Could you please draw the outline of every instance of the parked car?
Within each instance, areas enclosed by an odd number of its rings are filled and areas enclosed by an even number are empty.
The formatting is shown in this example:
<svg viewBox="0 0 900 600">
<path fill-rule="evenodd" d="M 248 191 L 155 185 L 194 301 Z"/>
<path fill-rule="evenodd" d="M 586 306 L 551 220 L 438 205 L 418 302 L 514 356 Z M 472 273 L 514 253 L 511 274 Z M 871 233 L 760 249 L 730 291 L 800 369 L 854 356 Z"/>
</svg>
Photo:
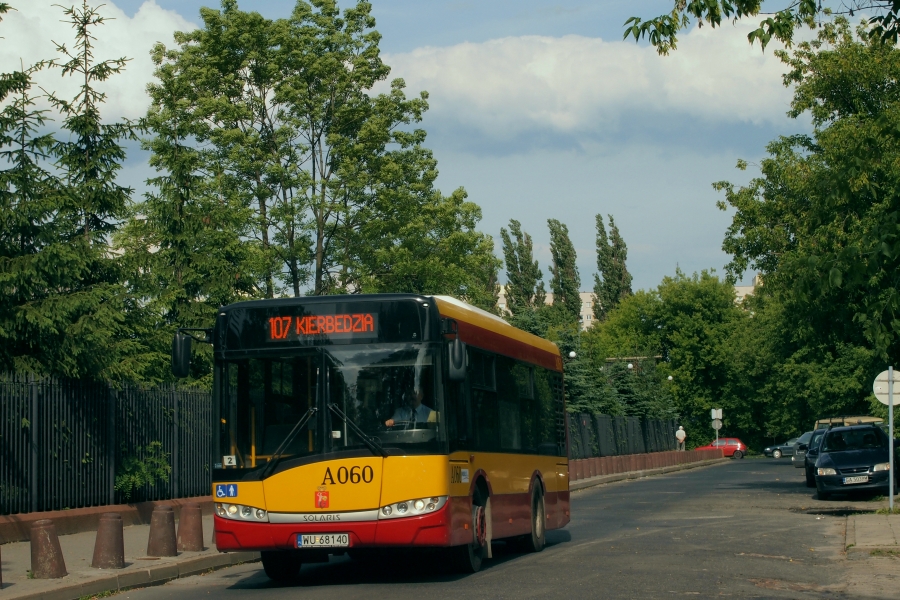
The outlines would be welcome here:
<svg viewBox="0 0 900 600">
<path fill-rule="evenodd" d="M 805 465 L 806 446 L 809 444 L 813 431 L 808 431 L 801 435 L 797 440 L 794 447 L 794 453 L 791 459 L 792 463 L 795 468 L 803 468 Z M 805 447 L 801 449 L 801 445 Z"/>
<path fill-rule="evenodd" d="M 870 490 L 888 494 L 890 472 L 889 451 L 890 445 L 888 437 L 880 427 L 873 425 L 853 426 L 831 428 L 823 437 L 815 470 L 815 484 L 819 499 L 826 500 L 832 493 L 856 490 Z"/>
<path fill-rule="evenodd" d="M 781 444 L 775 445 L 764 448 L 764 453 L 766 456 L 770 456 L 776 459 L 780 459 L 784 456 L 792 456 L 794 453 L 794 444 L 797 442 L 798 438 L 792 438 Z"/>
<path fill-rule="evenodd" d="M 732 457 L 737 459 L 741 459 L 746 455 L 748 447 L 742 441 L 737 438 L 721 438 L 703 447 L 695 448 L 698 450 L 705 450 L 722 449 L 725 457 Z"/>
<path fill-rule="evenodd" d="M 804 461 L 806 483 L 807 487 L 815 487 L 815 475 L 816 461 L 819 455 L 819 448 L 822 440 L 825 434 L 828 430 L 824 429 L 818 429 L 813 432 L 808 444 L 798 446 L 798 450 L 802 448 L 805 450 Z"/>
</svg>

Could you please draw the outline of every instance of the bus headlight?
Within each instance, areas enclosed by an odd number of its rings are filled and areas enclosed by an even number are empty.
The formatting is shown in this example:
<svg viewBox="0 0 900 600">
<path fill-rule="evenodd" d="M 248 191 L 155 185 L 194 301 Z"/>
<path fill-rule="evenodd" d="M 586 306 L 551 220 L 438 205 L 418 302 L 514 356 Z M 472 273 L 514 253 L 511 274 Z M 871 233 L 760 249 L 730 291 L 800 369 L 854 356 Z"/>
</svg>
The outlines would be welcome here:
<svg viewBox="0 0 900 600">
<path fill-rule="evenodd" d="M 268 515 L 266 510 L 249 506 L 232 504 L 216 503 L 215 507 L 216 513 L 219 517 L 234 520 L 257 522 L 269 522 Z"/>
<path fill-rule="evenodd" d="M 420 498 L 396 503 L 382 507 L 379 514 L 379 519 L 387 519 L 411 516 L 420 516 L 434 512 L 442 508 L 448 500 L 448 496 L 439 496 L 441 497 Z"/>
</svg>

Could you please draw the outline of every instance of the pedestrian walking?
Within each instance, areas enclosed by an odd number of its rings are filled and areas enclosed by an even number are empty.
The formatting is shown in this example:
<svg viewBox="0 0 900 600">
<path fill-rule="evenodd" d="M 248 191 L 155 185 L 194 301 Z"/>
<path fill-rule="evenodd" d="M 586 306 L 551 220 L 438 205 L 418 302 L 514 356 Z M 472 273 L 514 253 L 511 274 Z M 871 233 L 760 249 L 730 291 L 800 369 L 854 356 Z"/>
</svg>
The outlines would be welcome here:
<svg viewBox="0 0 900 600">
<path fill-rule="evenodd" d="M 677 451 L 685 451 L 685 445 L 686 433 L 684 430 L 683 426 L 679 426 L 678 431 L 676 431 L 675 435 L 677 442 Z"/>
</svg>

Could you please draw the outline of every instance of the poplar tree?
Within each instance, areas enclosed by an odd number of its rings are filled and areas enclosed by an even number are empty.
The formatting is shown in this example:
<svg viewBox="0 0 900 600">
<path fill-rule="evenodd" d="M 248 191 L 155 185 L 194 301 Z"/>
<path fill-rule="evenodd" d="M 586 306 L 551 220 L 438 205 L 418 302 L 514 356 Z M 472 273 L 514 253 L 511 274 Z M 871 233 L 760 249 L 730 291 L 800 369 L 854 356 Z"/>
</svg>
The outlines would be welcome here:
<svg viewBox="0 0 900 600">
<path fill-rule="evenodd" d="M 551 290 L 554 295 L 553 304 L 571 322 L 577 323 L 579 319 L 581 310 L 580 287 L 581 283 L 576 263 L 576 252 L 570 239 L 567 226 L 555 219 L 548 219 L 548 225 L 550 232 L 550 246 L 552 261 L 550 269 L 552 276 L 550 284 Z"/>
<path fill-rule="evenodd" d="M 534 260 L 532 238 L 528 233 L 521 230 L 521 224 L 516 220 L 511 219 L 509 223 L 510 230 L 501 227 L 502 246 L 508 280 L 505 292 L 508 310 L 515 316 L 527 311 L 532 311 L 544 305 L 545 293 L 542 279 L 543 275 L 536 260 Z"/>
<path fill-rule="evenodd" d="M 595 216 L 596 224 L 596 238 L 597 272 L 594 276 L 593 312 L 595 319 L 602 321 L 619 303 L 623 299 L 631 295 L 632 291 L 631 287 L 632 277 L 626 267 L 627 253 L 627 247 L 614 221 L 612 215 L 608 215 L 610 232 L 608 237 L 601 214 Z"/>
</svg>

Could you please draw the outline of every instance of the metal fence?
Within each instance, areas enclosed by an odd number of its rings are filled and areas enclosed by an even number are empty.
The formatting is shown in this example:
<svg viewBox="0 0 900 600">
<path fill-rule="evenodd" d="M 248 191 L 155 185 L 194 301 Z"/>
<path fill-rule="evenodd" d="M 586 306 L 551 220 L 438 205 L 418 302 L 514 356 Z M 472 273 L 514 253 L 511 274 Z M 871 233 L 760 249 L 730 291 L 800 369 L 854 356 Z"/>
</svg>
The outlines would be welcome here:
<svg viewBox="0 0 900 600">
<path fill-rule="evenodd" d="M 583 413 L 585 414 L 569 414 L 569 459 L 577 459 L 668 451 L 676 449 L 675 433 L 676 427 L 674 420 L 666 420 Z"/>
<path fill-rule="evenodd" d="M 129 458 L 142 458 L 151 442 L 159 442 L 171 468 L 168 480 L 137 488 L 131 495 L 130 502 L 207 495 L 211 487 L 212 439 L 212 401 L 210 392 L 190 389 L 177 389 L 173 386 L 150 388 L 133 386 L 116 389 L 107 384 L 68 379 L 40 378 L 25 374 L 2 374 L 0 378 L 0 515 L 56 510 L 113 504 L 125 501 L 124 495 L 115 490 L 115 481 Z"/>
</svg>

